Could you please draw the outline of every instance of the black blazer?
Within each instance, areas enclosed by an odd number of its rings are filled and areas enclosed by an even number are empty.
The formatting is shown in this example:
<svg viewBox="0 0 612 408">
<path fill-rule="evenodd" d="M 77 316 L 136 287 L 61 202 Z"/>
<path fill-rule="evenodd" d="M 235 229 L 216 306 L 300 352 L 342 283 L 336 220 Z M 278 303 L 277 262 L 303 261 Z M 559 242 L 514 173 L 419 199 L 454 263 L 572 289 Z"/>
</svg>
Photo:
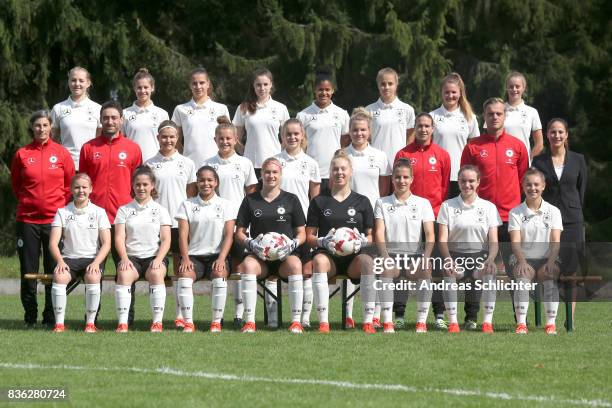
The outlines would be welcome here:
<svg viewBox="0 0 612 408">
<path fill-rule="evenodd" d="M 583 209 L 587 180 L 587 169 L 585 159 L 583 155 L 572 151 L 566 150 L 563 173 L 560 180 L 558 179 L 549 153 L 539 155 L 533 158 L 532 165 L 544 173 L 546 180 L 546 185 L 543 195 L 544 200 L 559 208 L 564 224 L 583 222 Z"/>
</svg>

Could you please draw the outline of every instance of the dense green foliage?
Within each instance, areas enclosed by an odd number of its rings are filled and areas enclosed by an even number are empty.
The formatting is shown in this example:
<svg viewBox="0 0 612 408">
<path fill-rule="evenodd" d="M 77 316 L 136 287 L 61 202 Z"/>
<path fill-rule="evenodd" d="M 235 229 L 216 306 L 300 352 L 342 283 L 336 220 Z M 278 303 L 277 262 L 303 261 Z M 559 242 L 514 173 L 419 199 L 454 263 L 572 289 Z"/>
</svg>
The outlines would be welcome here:
<svg viewBox="0 0 612 408">
<path fill-rule="evenodd" d="M 464 76 L 471 101 L 477 113 L 486 97 L 503 95 L 505 74 L 514 69 L 526 74 L 529 84 L 527 101 L 539 110 L 543 123 L 559 115 L 571 123 L 571 147 L 588 155 L 591 175 L 586 214 L 592 228 L 603 224 L 612 195 L 606 184 L 612 173 L 609 157 L 612 142 L 606 133 L 611 126 L 612 46 L 610 19 L 612 4 L 602 0 L 571 1 L 520 0 L 411 0 L 325 0 L 257 0 L 207 0 L 130 0 L 101 2 L 90 0 L 0 0 L 0 164 L 5 174 L 14 150 L 27 141 L 24 122 L 31 110 L 51 106 L 67 96 L 66 72 L 75 64 L 90 69 L 95 84 L 90 96 L 99 103 L 109 98 L 110 92 L 117 91 L 120 102 L 131 103 L 130 78 L 139 67 L 145 66 L 157 77 L 157 104 L 171 112 L 176 104 L 189 98 L 186 75 L 195 65 L 204 65 L 211 74 L 217 98 L 234 109 L 246 92 L 251 69 L 265 64 L 275 73 L 276 99 L 286 103 L 293 114 L 311 102 L 314 68 L 325 64 L 334 71 L 339 87 L 335 102 L 348 109 L 371 102 L 377 98 L 374 76 L 382 66 L 391 66 L 400 72 L 399 96 L 418 110 L 431 110 L 440 104 L 439 80 L 452 69 Z M 4 198 L 0 213 L 3 229 L 9 228 L 13 202 Z M 606 237 L 609 227 L 592 236 Z"/>
</svg>

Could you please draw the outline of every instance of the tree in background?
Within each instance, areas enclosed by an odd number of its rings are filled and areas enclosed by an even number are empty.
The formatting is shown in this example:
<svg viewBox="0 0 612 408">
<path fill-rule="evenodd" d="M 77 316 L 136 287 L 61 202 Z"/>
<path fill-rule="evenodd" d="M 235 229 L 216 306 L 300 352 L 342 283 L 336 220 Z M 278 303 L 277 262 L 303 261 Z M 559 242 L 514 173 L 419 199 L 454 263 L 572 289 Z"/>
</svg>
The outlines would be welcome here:
<svg viewBox="0 0 612 408">
<path fill-rule="evenodd" d="M 606 188 L 611 172 L 609 156 L 612 144 L 605 132 L 612 127 L 610 95 L 612 91 L 611 30 L 609 23 L 612 5 L 602 0 L 571 1 L 471 0 L 464 1 L 338 0 L 224 0 L 130 0 L 99 2 L 92 0 L 3 0 L 0 15 L 0 192 L 9 197 L 8 166 L 15 150 L 28 141 L 25 123 L 30 111 L 51 105 L 67 97 L 67 70 L 78 64 L 88 68 L 93 78 L 92 99 L 103 103 L 113 91 L 126 106 L 134 99 L 129 85 L 135 70 L 145 65 L 156 77 L 156 103 L 171 112 L 175 105 L 188 99 L 187 74 L 195 66 L 204 65 L 211 74 L 217 99 L 229 105 L 232 112 L 245 95 L 251 70 L 259 66 L 268 66 L 275 75 L 276 99 L 286 103 L 293 115 L 311 102 L 314 71 L 319 65 L 331 68 L 338 81 L 337 104 L 348 109 L 376 100 L 375 74 L 382 66 L 391 66 L 400 73 L 399 96 L 418 110 L 430 111 L 440 104 L 439 80 L 449 71 L 458 71 L 467 83 L 468 95 L 478 113 L 485 98 L 503 95 L 505 75 L 512 69 L 525 73 L 529 81 L 528 102 L 539 110 L 543 123 L 558 115 L 570 121 L 572 148 L 586 154 L 591 172 L 586 214 L 591 226 L 603 225 L 612 193 Z M 14 252 L 13 233 L 14 202 L 5 198 L 0 207 L 0 253 Z M 609 228 L 593 230 L 592 237 L 609 240 Z"/>
</svg>

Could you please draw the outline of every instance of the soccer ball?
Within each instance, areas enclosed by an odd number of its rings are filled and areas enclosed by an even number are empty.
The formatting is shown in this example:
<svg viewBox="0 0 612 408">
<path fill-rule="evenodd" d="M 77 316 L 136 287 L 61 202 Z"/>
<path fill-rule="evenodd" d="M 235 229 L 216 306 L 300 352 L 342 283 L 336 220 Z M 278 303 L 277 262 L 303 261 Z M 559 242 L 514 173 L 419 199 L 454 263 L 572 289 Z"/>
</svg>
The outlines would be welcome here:
<svg viewBox="0 0 612 408">
<path fill-rule="evenodd" d="M 355 245 L 356 241 L 360 241 L 360 239 L 353 229 L 346 227 L 341 227 L 336 230 L 334 234 L 332 239 L 335 244 L 336 255 L 341 256 L 347 256 L 353 254 L 355 250 Z"/>
<path fill-rule="evenodd" d="M 264 248 L 263 252 L 265 259 L 270 261 L 274 261 L 279 259 L 278 251 L 284 247 L 288 244 L 283 235 L 276 232 L 269 232 L 264 235 L 261 240 L 259 244 Z"/>
</svg>

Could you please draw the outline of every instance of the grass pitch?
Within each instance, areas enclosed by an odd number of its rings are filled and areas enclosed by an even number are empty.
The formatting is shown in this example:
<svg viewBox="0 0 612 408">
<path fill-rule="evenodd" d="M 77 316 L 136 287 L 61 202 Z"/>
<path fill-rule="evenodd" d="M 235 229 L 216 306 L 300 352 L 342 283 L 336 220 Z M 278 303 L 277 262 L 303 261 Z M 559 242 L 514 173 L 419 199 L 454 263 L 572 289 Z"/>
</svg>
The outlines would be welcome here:
<svg viewBox="0 0 612 408">
<path fill-rule="evenodd" d="M 103 296 L 98 334 L 83 334 L 84 297 L 68 296 L 67 333 L 55 334 L 41 328 L 23 330 L 21 305 L 17 296 L 4 296 L 0 300 L 0 387 L 64 387 L 68 390 L 69 402 L 8 404 L 15 406 L 142 406 L 146 407 L 197 406 L 460 406 L 612 406 L 612 334 L 610 306 L 606 303 L 579 304 L 576 313 L 577 331 L 568 335 L 563 329 L 563 307 L 558 318 L 559 336 L 546 336 L 541 328 L 531 327 L 527 336 L 515 335 L 510 303 L 499 302 L 495 317 L 495 335 L 464 332 L 455 335 L 433 331 L 423 335 L 414 334 L 414 303 L 408 306 L 409 328 L 392 335 L 366 335 L 360 332 L 341 331 L 337 323 L 328 336 L 310 332 L 293 336 L 285 330 L 269 331 L 258 321 L 258 333 L 248 335 L 231 329 L 232 301 L 228 296 L 227 325 L 222 334 L 209 334 L 210 297 L 196 297 L 195 313 L 198 332 L 190 335 L 173 330 L 174 298 L 169 292 L 164 333 L 148 333 L 150 314 L 147 295 L 137 296 L 137 324 L 128 334 L 118 335 L 113 332 L 116 325 L 113 296 Z M 339 322 L 340 303 L 336 299 L 331 306 L 331 322 Z M 359 321 L 359 301 L 355 305 L 355 318 Z"/>
</svg>

